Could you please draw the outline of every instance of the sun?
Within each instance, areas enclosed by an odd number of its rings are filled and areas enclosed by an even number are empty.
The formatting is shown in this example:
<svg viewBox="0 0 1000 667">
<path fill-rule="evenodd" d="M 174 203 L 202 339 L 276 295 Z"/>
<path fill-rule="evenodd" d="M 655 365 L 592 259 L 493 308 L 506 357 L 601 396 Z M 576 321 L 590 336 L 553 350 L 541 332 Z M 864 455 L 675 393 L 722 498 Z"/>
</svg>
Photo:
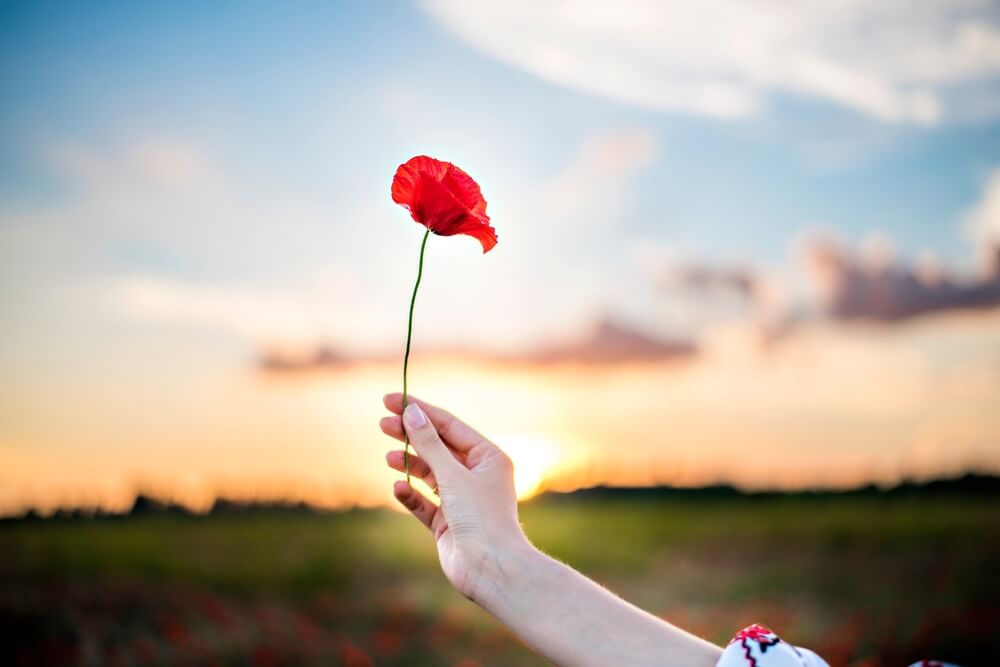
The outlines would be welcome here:
<svg viewBox="0 0 1000 667">
<path fill-rule="evenodd" d="M 515 491 L 519 500 L 530 498 L 537 493 L 543 481 L 553 473 L 560 463 L 560 446 L 543 436 L 531 434 L 519 434 L 499 437 L 495 439 L 498 446 L 509 455 L 514 464 Z"/>
</svg>

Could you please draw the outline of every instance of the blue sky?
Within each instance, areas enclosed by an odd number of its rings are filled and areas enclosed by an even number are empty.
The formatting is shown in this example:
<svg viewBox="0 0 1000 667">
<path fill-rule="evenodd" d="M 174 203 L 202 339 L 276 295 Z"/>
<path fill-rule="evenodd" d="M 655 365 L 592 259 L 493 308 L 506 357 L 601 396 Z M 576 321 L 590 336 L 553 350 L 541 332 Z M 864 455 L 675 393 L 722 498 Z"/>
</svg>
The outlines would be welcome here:
<svg viewBox="0 0 1000 667">
<path fill-rule="evenodd" d="M 687 114 L 652 111 L 566 89 L 494 61 L 464 44 L 419 7 L 408 3 L 352 4 L 304 3 L 293 7 L 228 3 L 138 6 L 128 3 L 32 5 L 6 4 L 0 45 L 5 103 L 2 110 L 3 192 L 6 201 L 65 195 L 65 186 L 38 162 L 39 145 L 63 141 L 113 145 L 143 133 L 178 136 L 208 147 L 252 182 L 278 180 L 320 200 L 354 173 L 360 179 L 391 171 L 392 164 L 419 150 L 485 163 L 513 179 L 538 179 L 558 167 L 587 135 L 611 127 L 647 127 L 663 148 L 640 176 L 636 194 L 637 216 L 626 227 L 695 253 L 773 262 L 782 259 L 788 239 L 805 224 L 823 223 L 854 239 L 880 229 L 907 251 L 930 249 L 954 259 L 968 256 L 958 225 L 963 211 L 974 203 L 1000 151 L 995 119 L 980 119 L 927 127 L 887 123 L 821 100 L 778 94 L 753 118 L 725 122 Z M 401 96 L 394 108 L 372 109 L 364 104 L 381 86 L 398 86 Z M 504 154 L 497 154 L 496 136 L 503 137 Z"/>
</svg>

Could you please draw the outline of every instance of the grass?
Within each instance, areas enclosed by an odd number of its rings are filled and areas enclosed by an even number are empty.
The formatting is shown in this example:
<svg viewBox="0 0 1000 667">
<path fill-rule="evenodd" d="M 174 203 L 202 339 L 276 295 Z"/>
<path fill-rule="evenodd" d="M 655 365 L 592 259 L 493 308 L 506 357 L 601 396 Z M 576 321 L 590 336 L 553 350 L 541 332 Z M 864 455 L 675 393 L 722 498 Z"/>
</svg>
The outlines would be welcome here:
<svg viewBox="0 0 1000 667">
<path fill-rule="evenodd" d="M 413 519 L 383 509 L 331 514 L 276 511 L 214 516 L 157 515 L 124 519 L 16 522 L 0 525 L 0 634 L 3 649 L 25 664 L 117 664 L 245 664 L 544 665 L 495 622 L 451 590 L 439 571 L 430 536 Z M 977 665 L 981 651 L 1000 642 L 1000 498 L 890 496 L 692 499 L 541 499 L 521 508 L 525 530 L 540 548 L 572 565 L 649 610 L 720 643 L 750 621 L 769 624 L 790 641 L 816 649 L 832 663 L 901 664 L 926 656 Z"/>
</svg>

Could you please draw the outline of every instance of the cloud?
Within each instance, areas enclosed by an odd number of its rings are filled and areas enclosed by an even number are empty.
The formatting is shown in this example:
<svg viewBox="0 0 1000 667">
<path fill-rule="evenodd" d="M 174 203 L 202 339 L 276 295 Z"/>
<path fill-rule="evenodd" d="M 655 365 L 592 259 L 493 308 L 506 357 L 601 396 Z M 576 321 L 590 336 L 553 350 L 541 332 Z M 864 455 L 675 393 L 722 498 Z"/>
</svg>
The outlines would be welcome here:
<svg viewBox="0 0 1000 667">
<path fill-rule="evenodd" d="M 1000 270 L 997 265 L 998 259 L 996 249 L 1000 247 L 1000 168 L 994 168 L 991 173 L 986 183 L 984 192 L 979 202 L 972 207 L 965 217 L 964 227 L 976 246 L 978 255 L 977 259 L 981 272 L 987 275 Z"/>
<path fill-rule="evenodd" d="M 697 3 L 639 0 L 627 4 L 594 1 L 471 3 L 460 0 L 424 0 L 426 11 L 462 40 L 491 57 L 562 86 L 643 107 L 725 118 L 746 117 L 762 107 L 771 93 L 782 93 L 822 99 L 883 121 L 934 125 L 943 117 L 960 116 L 969 108 L 979 115 L 996 105 L 989 84 L 1000 72 L 1000 29 L 990 2 L 974 0 L 929 0 L 918 5 L 900 0 L 873 3 L 861 0 L 833 3 L 816 0 L 794 3 L 709 1 Z"/>
<path fill-rule="evenodd" d="M 113 305 L 130 317 L 149 322 L 215 330 L 253 341 L 271 340 L 302 341 L 313 335 L 317 329 L 328 329 L 332 324 L 317 304 L 322 301 L 317 294 L 293 294 L 272 290 L 254 289 L 246 286 L 200 283 L 155 276 L 136 275 L 119 279 L 109 294 Z"/>
<path fill-rule="evenodd" d="M 677 266 L 668 271 L 665 280 L 668 287 L 677 287 L 704 293 L 720 291 L 733 293 L 746 297 L 751 297 L 759 278 L 751 269 L 743 267 L 731 267 L 694 263 L 685 263 Z"/>
<path fill-rule="evenodd" d="M 575 156 L 541 187 L 532 202 L 531 209 L 540 220 L 566 222 L 578 230 L 582 224 L 610 227 L 627 209 L 635 176 L 653 161 L 658 151 L 657 139 L 649 130 L 641 128 L 620 128 L 596 133 L 586 138 L 579 147 Z M 556 230 L 560 237 L 565 234 L 564 230 Z"/>
<path fill-rule="evenodd" d="M 949 274 L 930 257 L 908 264 L 894 260 L 888 241 L 876 239 L 857 252 L 830 238 L 815 235 L 805 243 L 804 259 L 807 272 L 818 290 L 824 311 L 829 317 L 839 320 L 867 320 L 887 322 L 897 321 L 932 312 L 962 309 L 981 309 L 1000 305 L 1000 263 L 1000 245 L 993 247 L 994 267 L 992 273 L 965 280 Z"/>
<path fill-rule="evenodd" d="M 979 269 L 974 275 L 944 265 L 929 251 L 912 258 L 896 258 L 893 240 L 882 234 L 873 234 L 855 248 L 824 232 L 807 232 L 794 246 L 798 264 L 781 273 L 736 265 L 713 265 L 679 258 L 651 247 L 636 258 L 653 284 L 664 287 L 675 301 L 678 296 L 694 295 L 699 312 L 707 312 L 724 296 L 741 298 L 767 341 L 775 340 L 819 316 L 838 321 L 898 322 L 926 314 L 959 310 L 979 310 L 1000 306 L 1000 168 L 994 168 L 986 179 L 980 199 L 963 215 L 962 226 L 973 242 Z M 812 289 L 800 290 L 803 284 Z"/>
<path fill-rule="evenodd" d="M 721 323 L 749 322 L 756 327 L 763 342 L 774 342 L 816 321 L 864 321 L 889 324 L 932 313 L 982 310 L 1000 306 L 1000 168 L 990 173 L 980 200 L 971 207 L 962 221 L 975 246 L 979 262 L 978 273 L 944 265 L 931 253 L 926 251 L 912 258 L 897 258 L 892 238 L 874 233 L 856 248 L 825 232 L 808 232 L 793 245 L 796 260 L 784 268 L 718 264 L 680 257 L 653 244 L 642 244 L 634 259 L 649 285 L 667 297 L 662 302 L 683 315 L 684 329 L 695 332 L 697 341 L 704 343 L 705 330 Z"/>
<path fill-rule="evenodd" d="M 698 350 L 694 343 L 686 340 L 674 340 L 651 335 L 608 317 L 596 321 L 584 335 L 575 339 L 548 342 L 522 353 L 500 353 L 478 348 L 425 348 L 419 354 L 430 356 L 455 357 L 509 365 L 533 365 L 574 364 L 590 366 L 605 366 L 637 362 L 654 362 L 682 360 L 694 357 Z M 284 374 L 323 371 L 337 371 L 357 365 L 392 363 L 399 363 L 400 357 L 398 351 L 370 354 L 358 354 L 327 343 L 303 349 L 291 350 L 276 347 L 266 348 L 257 360 L 260 370 L 271 373 Z"/>
<path fill-rule="evenodd" d="M 979 310 L 1000 306 L 1000 243 L 991 246 L 991 268 L 973 276 L 964 276 L 927 253 L 910 260 L 896 259 L 891 239 L 875 234 L 856 248 L 823 233 L 809 233 L 798 245 L 799 270 L 780 274 L 737 266 L 708 265 L 690 262 L 664 268 L 665 285 L 673 300 L 685 295 L 694 295 L 698 308 L 705 312 L 735 295 L 747 308 L 741 312 L 757 325 L 766 340 L 773 341 L 816 319 L 894 323 L 926 314 L 960 310 Z M 796 283 L 803 283 L 810 288 L 795 298 L 790 298 Z"/>
<path fill-rule="evenodd" d="M 258 358 L 258 366 L 262 371 L 274 373 L 290 373 L 341 369 L 365 362 L 371 363 L 384 361 L 383 359 L 365 358 L 349 354 L 331 345 L 324 344 L 302 352 L 292 352 L 276 349 L 265 349 Z"/>
<path fill-rule="evenodd" d="M 525 360 L 540 364 L 562 363 L 609 364 L 643 361 L 661 361 L 682 359 L 694 356 L 698 350 L 692 342 L 686 341 L 668 340 L 650 335 L 609 319 L 605 319 L 598 322 L 586 337 L 579 341 L 545 346 L 526 356 Z"/>
<path fill-rule="evenodd" d="M 110 149 L 99 149 L 91 145 L 76 143 L 55 143 L 43 147 L 43 157 L 55 172 L 66 177 L 75 188 L 84 192 L 89 199 L 116 199 L 135 197 L 137 189 L 145 196 L 149 190 L 164 197 L 192 194 L 221 189 L 224 183 L 224 176 L 219 167 L 203 148 L 193 143 L 173 138 L 151 136 L 139 138 L 127 144 Z"/>
<path fill-rule="evenodd" d="M 102 303 L 134 320 L 222 333 L 254 346 L 264 343 L 298 344 L 333 339 L 354 349 L 378 350 L 398 340 L 413 279 L 416 249 L 400 214 L 381 189 L 363 202 L 337 182 L 323 195 L 277 179 L 267 183 L 198 143 L 151 134 L 102 145 L 77 142 L 46 143 L 41 158 L 71 193 L 67 203 L 53 202 L 12 230 L 5 224 L 3 254 L 19 274 L 64 271 L 70 266 L 51 237 L 56 230 L 88 263 L 69 277 L 75 296 L 80 289 L 98 291 Z M 484 260 L 461 241 L 432 242 L 418 317 L 419 338 L 440 346 L 465 341 L 482 348 L 516 347 L 571 329 L 598 302 L 607 302 L 615 267 L 593 248 L 605 249 L 620 236 L 616 226 L 630 217 L 636 176 L 657 156 L 657 137 L 645 128 L 623 127 L 588 134 L 537 180 L 494 188 L 498 217 L 504 219 L 504 246 Z M 365 176 L 372 189 L 386 182 Z M 23 279 L 8 288 L 25 290 Z M 568 254 L 574 261 L 553 261 Z"/>
</svg>

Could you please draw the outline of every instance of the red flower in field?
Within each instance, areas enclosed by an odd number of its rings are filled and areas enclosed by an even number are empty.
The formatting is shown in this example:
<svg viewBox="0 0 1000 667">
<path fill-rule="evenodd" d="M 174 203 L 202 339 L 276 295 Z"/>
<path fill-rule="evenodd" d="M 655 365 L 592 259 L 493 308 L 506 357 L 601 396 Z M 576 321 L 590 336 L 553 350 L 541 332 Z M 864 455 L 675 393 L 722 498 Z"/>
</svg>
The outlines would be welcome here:
<svg viewBox="0 0 1000 667">
<path fill-rule="evenodd" d="M 415 156 L 398 168 L 393 179 L 391 191 L 392 199 L 409 210 L 413 219 L 437 235 L 448 236 L 459 234 L 469 235 L 479 240 L 485 253 L 496 245 L 497 237 L 486 211 L 487 204 L 481 193 L 479 186 L 467 173 L 453 164 L 425 156 Z"/>
</svg>

